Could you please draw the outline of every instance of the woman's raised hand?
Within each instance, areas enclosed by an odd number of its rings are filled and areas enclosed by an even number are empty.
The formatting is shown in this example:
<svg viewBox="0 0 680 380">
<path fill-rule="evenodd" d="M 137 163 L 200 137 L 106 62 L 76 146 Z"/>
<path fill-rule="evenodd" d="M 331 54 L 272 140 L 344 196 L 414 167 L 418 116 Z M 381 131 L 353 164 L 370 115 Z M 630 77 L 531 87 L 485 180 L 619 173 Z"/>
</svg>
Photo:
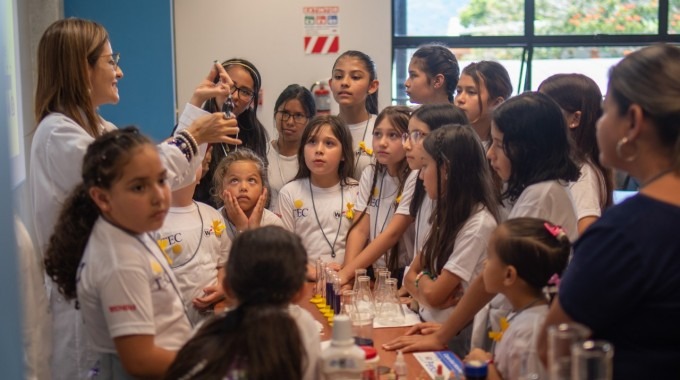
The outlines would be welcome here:
<svg viewBox="0 0 680 380">
<path fill-rule="evenodd" d="M 202 116 L 195 120 L 187 130 L 189 131 L 199 145 L 206 143 L 225 143 L 239 146 L 242 142 L 238 139 L 230 136 L 236 136 L 239 130 L 236 119 L 232 118 L 228 119 L 224 119 L 224 113 L 220 112 Z"/>
<path fill-rule="evenodd" d="M 201 107 L 203 103 L 209 99 L 217 97 L 226 98 L 230 93 L 233 82 L 222 65 L 217 61 L 215 61 L 209 73 L 198 85 L 194 91 L 190 100 L 191 104 L 197 107 Z M 219 80 L 215 84 L 215 78 L 219 76 Z"/>
</svg>

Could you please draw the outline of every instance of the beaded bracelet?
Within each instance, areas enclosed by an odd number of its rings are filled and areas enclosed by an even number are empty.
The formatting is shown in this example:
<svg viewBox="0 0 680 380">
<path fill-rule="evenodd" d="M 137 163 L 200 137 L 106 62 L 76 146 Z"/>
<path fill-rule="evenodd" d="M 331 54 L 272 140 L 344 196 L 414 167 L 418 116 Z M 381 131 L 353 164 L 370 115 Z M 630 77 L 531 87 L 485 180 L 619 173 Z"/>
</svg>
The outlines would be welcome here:
<svg viewBox="0 0 680 380">
<path fill-rule="evenodd" d="M 182 153 L 189 162 L 193 157 L 193 152 L 190 144 L 186 138 L 180 134 L 176 134 L 172 140 L 168 141 L 168 144 L 176 146 Z"/>
<path fill-rule="evenodd" d="M 192 150 L 194 155 L 198 153 L 198 146 L 197 142 L 191 133 L 187 130 L 183 130 L 179 132 L 179 134 L 185 137 L 191 145 Z"/>
<path fill-rule="evenodd" d="M 421 278 L 421 277 L 426 276 L 433 280 L 437 279 L 436 278 L 436 276 L 432 275 L 428 270 L 424 270 L 417 274 L 414 284 L 417 289 L 418 287 L 418 283 Z"/>
</svg>

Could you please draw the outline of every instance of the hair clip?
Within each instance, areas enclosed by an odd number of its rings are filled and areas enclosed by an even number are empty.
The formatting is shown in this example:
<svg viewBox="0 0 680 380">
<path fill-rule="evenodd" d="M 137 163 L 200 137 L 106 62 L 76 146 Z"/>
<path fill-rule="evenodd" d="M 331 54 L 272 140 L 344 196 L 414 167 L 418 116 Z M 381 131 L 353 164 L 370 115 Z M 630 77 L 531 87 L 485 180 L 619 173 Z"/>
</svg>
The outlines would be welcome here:
<svg viewBox="0 0 680 380">
<path fill-rule="evenodd" d="M 566 236 L 566 232 L 565 231 L 562 227 L 557 225 L 553 225 L 545 221 L 544 226 L 550 234 L 554 236 L 556 239 L 560 239 L 564 236 Z"/>
</svg>

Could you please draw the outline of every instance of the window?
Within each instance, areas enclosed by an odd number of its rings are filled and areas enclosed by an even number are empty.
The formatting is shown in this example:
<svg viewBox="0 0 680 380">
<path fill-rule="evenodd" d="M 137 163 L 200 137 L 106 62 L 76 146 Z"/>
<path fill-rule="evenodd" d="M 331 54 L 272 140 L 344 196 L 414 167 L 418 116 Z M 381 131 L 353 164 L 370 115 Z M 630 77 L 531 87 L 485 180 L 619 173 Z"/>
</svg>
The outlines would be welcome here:
<svg viewBox="0 0 680 380">
<path fill-rule="evenodd" d="M 536 89 L 539 83 L 552 74 L 564 72 L 585 74 L 597 82 L 604 94 L 606 87 L 608 70 L 628 53 L 643 46 L 658 42 L 680 43 L 680 0 L 409 0 L 393 0 L 393 103 L 403 104 L 408 102 L 403 85 L 406 78 L 408 65 L 411 55 L 420 45 L 431 42 L 443 43 L 450 47 L 458 59 L 461 69 L 471 62 L 482 60 L 496 60 L 505 66 L 509 73 L 516 93 Z"/>
</svg>

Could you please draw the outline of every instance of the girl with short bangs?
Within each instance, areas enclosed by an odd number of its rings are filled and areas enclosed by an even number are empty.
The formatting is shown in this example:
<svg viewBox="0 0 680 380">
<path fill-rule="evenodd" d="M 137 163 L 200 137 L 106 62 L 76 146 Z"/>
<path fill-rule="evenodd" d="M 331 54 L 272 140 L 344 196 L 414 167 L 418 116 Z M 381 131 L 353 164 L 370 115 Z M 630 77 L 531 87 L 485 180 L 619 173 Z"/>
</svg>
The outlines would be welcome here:
<svg viewBox="0 0 680 380">
<path fill-rule="evenodd" d="M 302 136 L 303 143 L 298 153 L 299 172 L 294 180 L 282 188 L 279 197 L 279 202 L 282 219 L 285 228 L 298 234 L 302 239 L 308 254 L 308 276 L 312 279 L 316 279 L 315 262 L 318 257 L 338 271 L 344 259 L 347 232 L 353 221 L 358 193 L 358 183 L 351 177 L 354 166 L 354 157 L 351 134 L 345 123 L 337 116 L 324 115 L 313 118 L 306 127 Z"/>
</svg>

